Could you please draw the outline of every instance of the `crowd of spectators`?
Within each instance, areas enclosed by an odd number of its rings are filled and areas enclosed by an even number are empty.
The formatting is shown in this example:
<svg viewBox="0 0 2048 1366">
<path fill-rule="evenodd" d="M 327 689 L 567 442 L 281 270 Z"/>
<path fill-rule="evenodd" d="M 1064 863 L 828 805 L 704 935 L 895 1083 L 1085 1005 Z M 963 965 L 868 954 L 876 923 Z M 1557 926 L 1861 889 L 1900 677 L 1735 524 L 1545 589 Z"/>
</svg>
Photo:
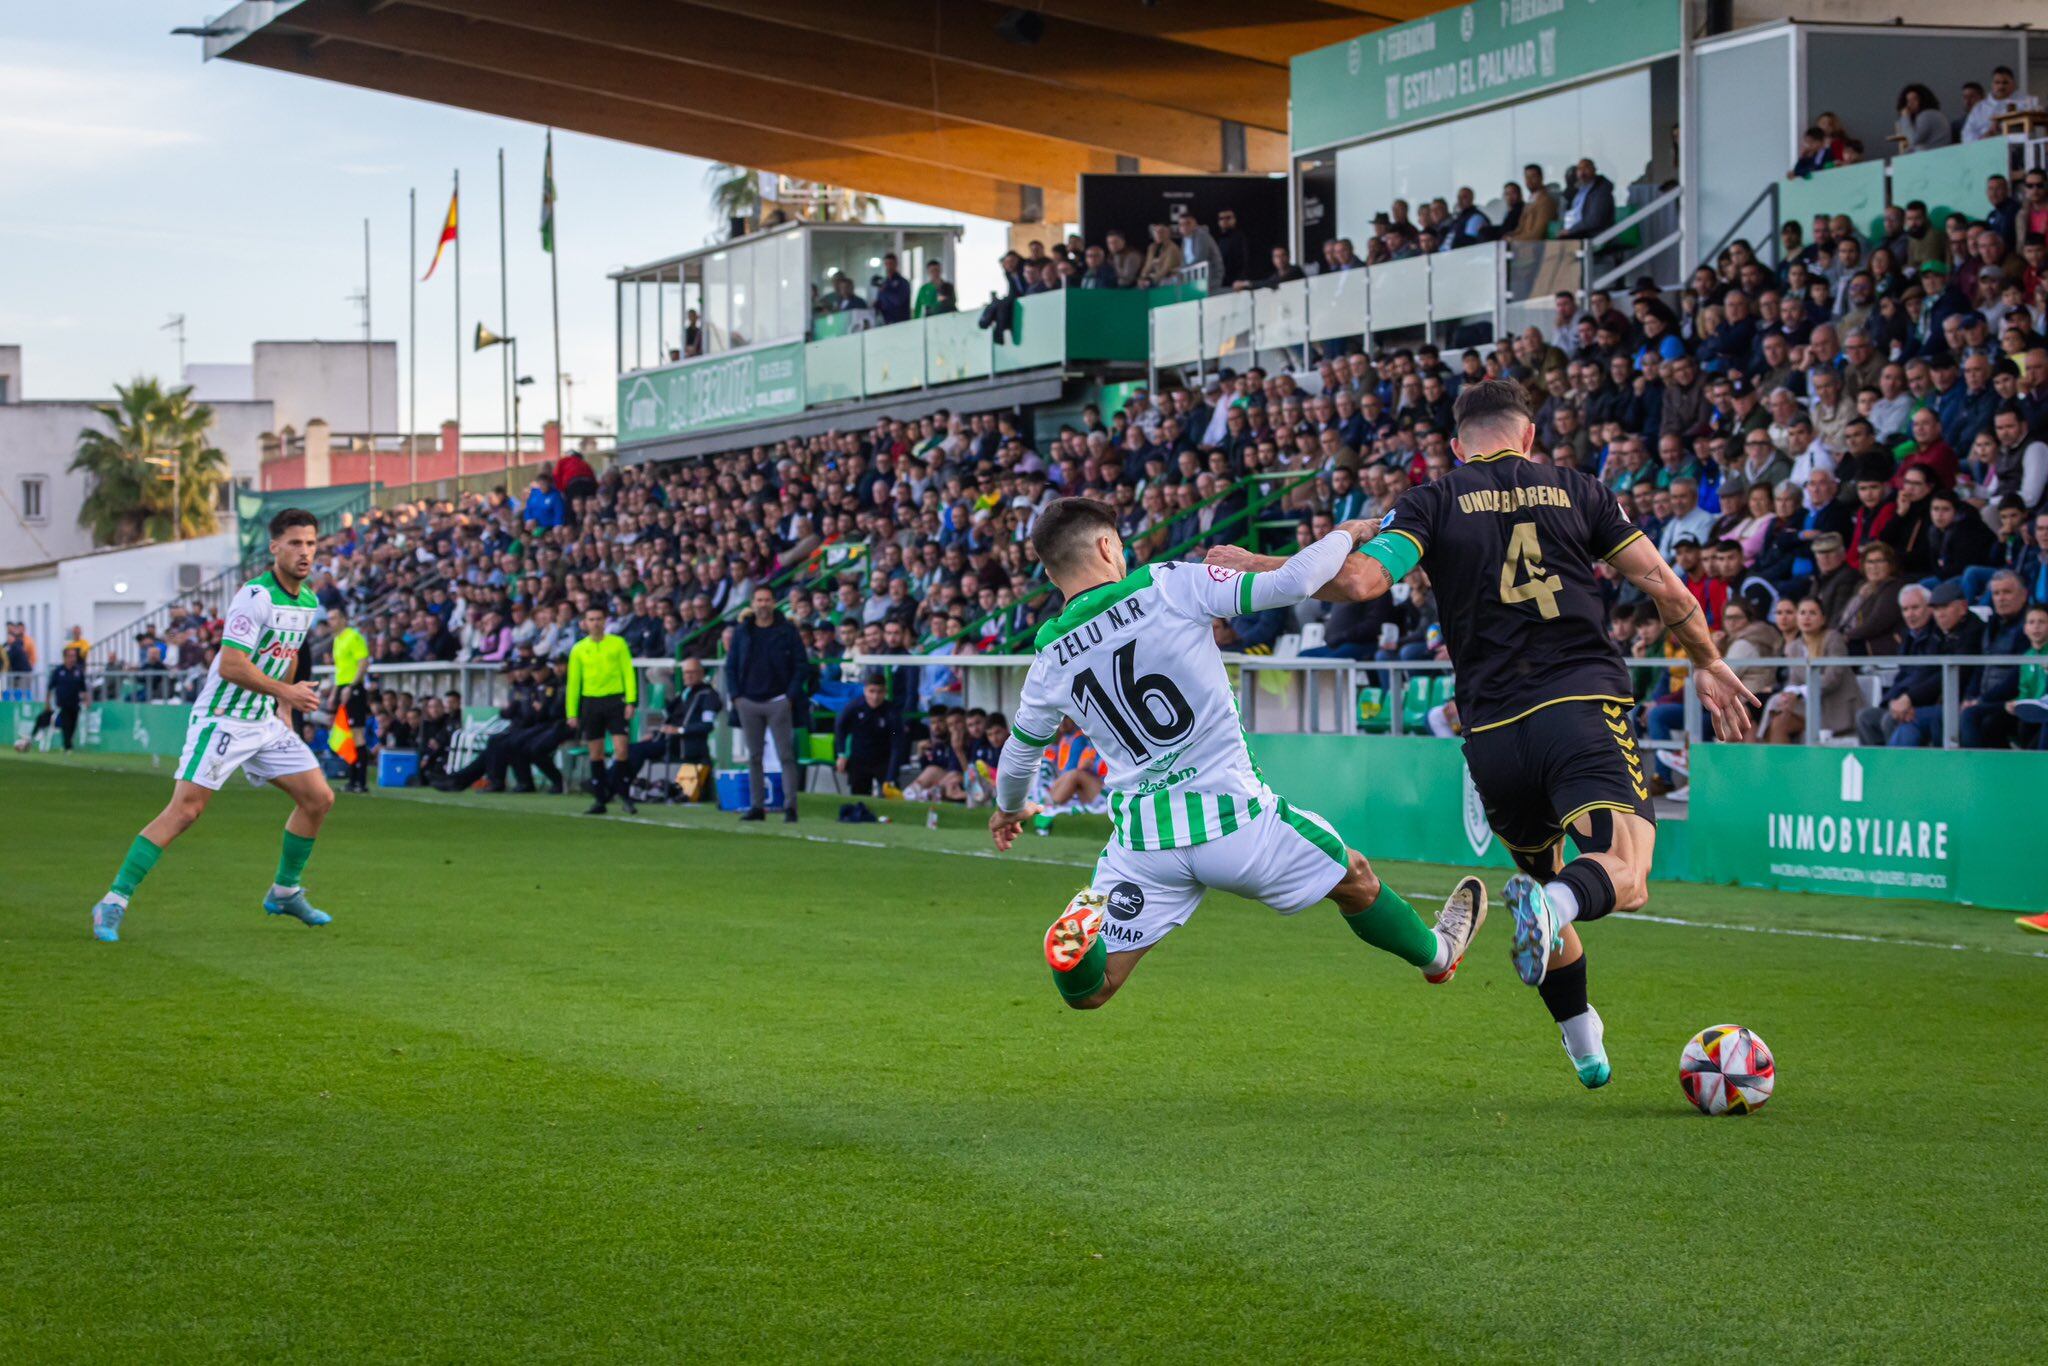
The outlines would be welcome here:
<svg viewBox="0 0 2048 1366">
<path fill-rule="evenodd" d="M 1592 472 L 1681 572 L 1764 705 L 1763 740 L 2048 747 L 2039 663 L 1942 671 L 1941 655 L 2038 656 L 2048 622 L 2048 415 L 2048 174 L 1991 177 L 1980 209 L 1935 223 L 1920 202 L 1889 207 L 1875 232 L 1837 215 L 1786 225 L 1773 260 L 1739 240 L 1678 288 L 1558 294 L 1550 323 L 1465 349 L 1353 342 L 1271 372 L 1256 365 L 1135 391 L 1124 405 L 1047 431 L 1017 412 L 928 412 L 672 464 L 594 468 L 574 455 L 530 486 L 367 513 L 324 540 L 312 586 L 325 605 L 346 607 L 378 664 L 491 664 L 512 676 L 513 706 L 489 782 L 515 785 L 561 723 L 548 700 L 592 606 L 642 659 L 729 660 L 741 631 L 747 678 L 711 677 L 726 713 L 788 748 L 786 726 L 833 731 L 848 774 L 948 798 L 973 795 L 975 768 L 1006 735 L 1002 716 L 964 711 L 960 655 L 1020 647 L 1059 606 L 1028 545 L 1035 514 L 1063 493 L 1110 500 L 1138 558 L 1262 535 L 1273 550 L 1391 507 L 1406 489 L 1451 469 L 1449 411 L 1461 385 L 1502 376 L 1524 384 L 1537 416 L 1536 459 Z M 1363 256 L 1339 238 L 1314 269 L 1340 269 L 1495 237 L 1593 236 L 1614 221 L 1613 187 L 1583 160 L 1552 190 L 1539 166 L 1505 189 L 1497 223 L 1470 192 L 1383 214 Z M 1197 267 L 1217 286 L 1265 287 L 1301 273 L 1282 250 L 1255 266 L 1227 213 L 1212 231 L 1188 214 L 1143 247 L 1117 236 L 1004 258 L 1010 297 L 1051 289 L 1161 284 Z M 1433 598 L 1420 572 L 1381 602 L 1248 615 L 1215 624 L 1224 647 L 1256 653 L 1307 630 L 1307 653 L 1371 663 L 1441 657 Z M 1660 624 L 1611 583 L 1613 637 L 1639 660 L 1644 721 L 1654 740 L 1681 736 L 1683 669 Z M 377 688 L 373 737 L 420 747 L 438 778 L 460 712 L 443 699 Z M 143 641 L 141 663 L 197 686 L 219 625 L 189 613 Z M 892 321 L 953 306 L 937 273 L 914 293 L 889 259 L 866 308 Z M 1801 658 L 1901 655 L 1931 660 L 1875 679 L 1838 665 L 1807 672 Z M 910 654 L 932 661 L 868 673 L 859 656 Z M 1660 749 L 1658 780 L 1683 787 L 1684 759 Z M 1942 734 L 1945 699 L 1961 717 L 1956 737 Z"/>
</svg>

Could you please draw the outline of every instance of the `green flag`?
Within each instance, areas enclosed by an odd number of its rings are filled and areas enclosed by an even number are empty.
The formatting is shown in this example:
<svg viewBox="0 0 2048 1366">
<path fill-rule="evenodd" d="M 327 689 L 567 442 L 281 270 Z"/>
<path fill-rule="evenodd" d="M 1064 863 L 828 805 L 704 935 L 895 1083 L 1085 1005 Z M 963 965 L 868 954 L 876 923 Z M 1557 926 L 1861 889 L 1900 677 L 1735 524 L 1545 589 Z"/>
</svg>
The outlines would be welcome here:
<svg viewBox="0 0 2048 1366">
<path fill-rule="evenodd" d="M 552 254 L 554 250 L 554 207 L 556 194 L 552 168 L 552 129 L 547 134 L 544 161 L 540 225 L 541 243 L 544 251 Z"/>
</svg>

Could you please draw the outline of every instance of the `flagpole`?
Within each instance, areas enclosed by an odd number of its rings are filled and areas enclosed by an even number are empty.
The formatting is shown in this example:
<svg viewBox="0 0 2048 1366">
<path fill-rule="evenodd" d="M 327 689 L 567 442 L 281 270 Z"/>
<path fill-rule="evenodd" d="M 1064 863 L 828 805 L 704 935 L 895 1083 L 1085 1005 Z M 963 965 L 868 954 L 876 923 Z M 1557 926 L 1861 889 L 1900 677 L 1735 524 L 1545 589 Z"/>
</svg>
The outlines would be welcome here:
<svg viewBox="0 0 2048 1366">
<path fill-rule="evenodd" d="M 374 500 L 376 484 L 376 439 L 374 415 L 374 349 L 372 319 L 371 273 L 371 220 L 366 216 L 363 221 L 364 251 L 364 319 L 365 341 L 365 391 L 366 405 L 365 422 L 369 451 L 369 480 Z"/>
<path fill-rule="evenodd" d="M 417 265 L 416 188 L 408 188 L 409 280 L 408 335 L 407 359 L 408 363 L 408 406 L 407 429 L 408 485 L 417 485 L 416 442 L 417 427 L 416 412 L 417 394 L 416 381 L 417 340 L 416 299 L 418 278 Z"/>
<path fill-rule="evenodd" d="M 510 336 L 507 231 L 505 201 L 505 171 L 504 150 L 502 146 L 498 151 L 498 201 L 500 232 L 500 273 L 501 335 Z M 512 391 L 515 380 L 508 353 L 501 356 L 503 392 L 502 398 L 504 433 L 513 432 L 512 414 L 514 399 Z M 508 471 L 517 459 L 508 459 L 505 467 Z M 516 444 L 510 456 L 517 458 Z"/>
<path fill-rule="evenodd" d="M 461 494 L 463 418 L 462 401 L 462 375 L 463 331 L 460 295 L 460 278 L 461 239 L 459 217 L 459 168 L 454 173 L 453 203 L 457 219 L 453 258 L 454 284 L 455 419 L 457 430 L 457 441 L 455 453 L 456 491 L 458 500 Z"/>
<path fill-rule="evenodd" d="M 550 259 L 551 299 L 554 363 L 554 388 L 558 437 L 566 440 L 560 343 L 558 254 L 555 241 L 554 198 L 552 171 L 552 129 L 547 134 L 546 166 L 549 236 L 547 246 Z"/>
</svg>

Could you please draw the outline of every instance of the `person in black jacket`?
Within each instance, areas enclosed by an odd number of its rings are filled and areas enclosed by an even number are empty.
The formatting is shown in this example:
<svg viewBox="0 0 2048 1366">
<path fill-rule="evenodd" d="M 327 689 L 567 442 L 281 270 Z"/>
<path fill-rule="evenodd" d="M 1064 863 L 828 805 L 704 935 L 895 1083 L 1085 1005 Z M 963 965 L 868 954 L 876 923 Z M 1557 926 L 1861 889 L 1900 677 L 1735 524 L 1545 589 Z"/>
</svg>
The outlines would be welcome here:
<svg viewBox="0 0 2048 1366">
<path fill-rule="evenodd" d="M 836 724 L 837 770 L 847 776 L 851 793 L 857 796 L 875 795 L 881 785 L 894 780 L 893 758 L 903 737 L 904 727 L 899 708 L 887 696 L 885 674 L 879 669 L 869 670 L 865 676 L 862 696 L 843 709 Z"/>
<path fill-rule="evenodd" d="M 1996 537 L 1980 516 L 1956 492 L 1941 489 L 1927 499 L 1930 523 L 1927 545 L 1929 557 L 1928 574 L 1937 581 L 1960 583 L 1966 568 L 1997 565 L 1998 560 Z"/>
<path fill-rule="evenodd" d="M 785 780 L 784 819 L 792 823 L 798 819 L 795 787 L 801 774 L 794 746 L 794 702 L 805 661 L 804 647 L 797 629 L 777 609 L 773 592 L 765 586 L 754 589 L 750 611 L 732 627 L 727 648 L 726 683 L 748 747 L 751 803 L 741 820 L 765 820 L 766 788 L 764 745 L 766 736 L 772 732 Z"/>
<path fill-rule="evenodd" d="M 16 742 L 17 750 L 26 751 L 38 736 L 54 722 L 61 737 L 63 749 L 68 753 L 74 750 L 75 734 L 83 700 L 87 691 L 87 682 L 82 653 L 74 647 L 64 649 L 62 662 L 52 667 L 49 677 L 45 705 L 34 721 L 30 737 Z"/>
<path fill-rule="evenodd" d="M 680 688 L 665 704 L 662 721 L 628 748 L 623 773 L 623 784 L 630 785 L 646 762 L 657 759 L 667 762 L 709 765 L 712 761 L 710 738 L 724 703 L 716 688 L 708 683 L 701 660 L 685 659 L 680 668 Z"/>
</svg>

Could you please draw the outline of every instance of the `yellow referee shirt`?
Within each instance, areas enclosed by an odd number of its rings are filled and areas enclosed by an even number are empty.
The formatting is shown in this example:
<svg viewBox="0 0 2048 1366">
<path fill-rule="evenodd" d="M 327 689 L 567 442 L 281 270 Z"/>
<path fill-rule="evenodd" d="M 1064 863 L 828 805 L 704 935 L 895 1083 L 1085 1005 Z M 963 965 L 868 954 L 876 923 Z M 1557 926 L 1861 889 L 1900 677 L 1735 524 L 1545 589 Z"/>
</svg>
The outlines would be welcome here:
<svg viewBox="0 0 2048 1366">
<path fill-rule="evenodd" d="M 565 713 L 571 722 L 578 718 L 581 700 L 585 697 L 609 697 L 622 695 L 627 706 L 637 704 L 637 682 L 629 645 L 622 636 L 607 634 L 602 639 L 584 638 L 573 646 L 569 655 Z"/>
<path fill-rule="evenodd" d="M 340 686 L 351 686 L 358 681 L 369 658 L 370 651 L 363 633 L 352 625 L 343 629 L 335 638 L 333 644 L 333 657 L 336 683 Z"/>
</svg>

